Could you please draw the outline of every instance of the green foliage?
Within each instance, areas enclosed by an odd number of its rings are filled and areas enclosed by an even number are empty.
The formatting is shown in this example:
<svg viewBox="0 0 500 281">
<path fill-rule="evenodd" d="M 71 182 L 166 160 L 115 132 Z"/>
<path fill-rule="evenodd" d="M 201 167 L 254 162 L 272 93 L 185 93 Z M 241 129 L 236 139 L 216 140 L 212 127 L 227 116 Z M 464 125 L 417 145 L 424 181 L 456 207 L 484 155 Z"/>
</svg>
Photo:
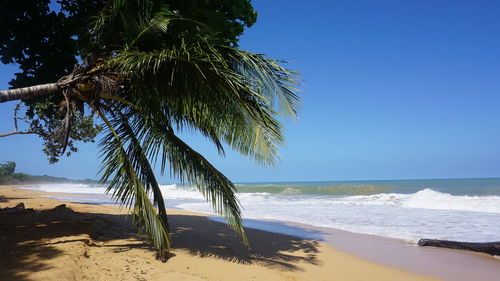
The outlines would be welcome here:
<svg viewBox="0 0 500 281">
<path fill-rule="evenodd" d="M 15 173 L 16 163 L 12 161 L 9 161 L 4 164 L 0 164 L 0 185 L 5 184 L 17 184 L 36 183 L 40 183 L 63 182 L 76 182 L 97 183 L 94 181 L 78 181 L 70 180 L 65 178 L 61 178 L 46 176 L 35 176 L 22 173 Z"/>
<path fill-rule="evenodd" d="M 15 174 L 4 175 L 0 175 L 0 183 L 1 185 L 12 184 L 18 184 L 31 183 L 33 182 L 31 177 L 28 175 L 21 173 L 13 173 Z"/>
<path fill-rule="evenodd" d="M 8 176 L 14 173 L 15 171 L 16 163 L 11 161 L 8 161 L 8 162 L 4 164 L 0 164 L 0 176 Z"/>
<path fill-rule="evenodd" d="M 242 34 L 245 27 L 250 27 L 257 21 L 257 14 L 254 10 L 249 0 L 243 0 L 239 1 L 231 0 L 179 0 L 175 1 L 166 1 L 171 11 L 178 11 L 183 17 L 195 20 L 208 26 L 212 34 L 218 34 L 222 37 L 224 41 L 233 46 L 237 46 L 238 36 Z"/>
<path fill-rule="evenodd" d="M 44 175 L 39 176 L 35 175 L 31 175 L 23 173 L 13 173 L 8 175 L 0 175 L 0 185 L 15 184 L 30 184 L 53 183 L 70 183 L 93 184 L 97 184 L 99 181 L 89 179 L 83 180 L 77 180 L 69 179 L 61 177 L 55 177 Z"/>
<path fill-rule="evenodd" d="M 65 139 L 61 135 L 61 128 L 59 120 L 49 119 L 48 118 L 41 122 L 41 118 L 34 118 L 30 124 L 30 131 L 34 132 L 40 136 L 44 141 L 44 146 L 43 150 L 48 157 L 49 163 L 54 163 L 58 161 L 60 156 Z M 73 153 L 78 151 L 78 148 L 75 146 L 74 141 L 80 141 L 85 143 L 90 142 L 94 142 L 95 137 L 101 132 L 102 126 L 94 124 L 94 116 L 85 116 L 78 112 L 75 112 L 72 122 L 73 129 L 69 133 L 70 138 L 67 143 L 67 148 L 65 152 L 66 156 L 70 156 Z"/>
</svg>

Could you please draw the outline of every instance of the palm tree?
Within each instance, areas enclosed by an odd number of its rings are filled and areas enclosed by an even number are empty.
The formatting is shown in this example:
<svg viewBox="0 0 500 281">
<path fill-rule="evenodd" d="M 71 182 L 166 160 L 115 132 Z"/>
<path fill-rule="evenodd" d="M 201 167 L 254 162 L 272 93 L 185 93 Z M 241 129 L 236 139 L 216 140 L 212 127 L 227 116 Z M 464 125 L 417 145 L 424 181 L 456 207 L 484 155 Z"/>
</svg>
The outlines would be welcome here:
<svg viewBox="0 0 500 281">
<path fill-rule="evenodd" d="M 75 68 L 73 72 L 54 83 L 24 88 L 0 91 L 0 102 L 30 98 L 42 95 L 62 95 L 65 101 L 62 105 L 64 114 L 60 121 L 61 125 L 54 128 L 54 136 L 60 139 L 60 152 L 64 152 L 74 119 L 82 114 L 84 104 L 103 122 L 104 136 L 100 142 L 102 154 L 101 181 L 109 183 L 108 189 L 119 202 L 130 206 L 135 222 L 150 238 L 157 249 L 160 258 L 164 258 L 170 248 L 169 226 L 163 197 L 152 169 L 158 158 L 162 174 L 169 166 L 171 174 L 197 187 L 211 204 L 218 214 L 223 215 L 247 244 L 242 224 L 239 205 L 234 184 L 203 157 L 177 136 L 178 132 L 195 131 L 212 141 L 222 156 L 226 145 L 263 165 L 274 164 L 277 158 L 277 148 L 284 140 L 279 116 L 295 116 L 298 102 L 297 89 L 297 74 L 281 66 L 280 62 L 230 46 L 205 29 L 203 25 L 185 18 L 171 11 L 159 1 L 137 0 L 114 0 L 100 13 L 90 31 L 92 40 L 91 46 L 83 56 L 83 63 Z"/>
</svg>

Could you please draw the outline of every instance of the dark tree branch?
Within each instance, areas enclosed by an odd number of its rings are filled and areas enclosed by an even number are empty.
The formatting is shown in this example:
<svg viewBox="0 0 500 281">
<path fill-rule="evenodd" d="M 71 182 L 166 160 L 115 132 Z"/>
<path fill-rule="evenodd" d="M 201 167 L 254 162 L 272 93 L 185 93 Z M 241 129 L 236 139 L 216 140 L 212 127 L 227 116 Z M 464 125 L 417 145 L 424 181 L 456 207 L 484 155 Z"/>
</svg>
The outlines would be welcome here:
<svg viewBox="0 0 500 281">
<path fill-rule="evenodd" d="M 0 137 L 5 137 L 18 134 L 36 134 L 35 132 L 29 131 L 13 131 L 11 132 L 0 134 Z"/>
<path fill-rule="evenodd" d="M 60 155 L 63 155 L 67 148 L 70 135 L 71 128 L 73 115 L 70 101 L 67 88 L 63 92 L 64 97 L 66 102 L 66 115 L 63 121 L 64 123 L 64 129 L 63 142 L 61 146 L 61 151 Z"/>
<path fill-rule="evenodd" d="M 15 131 L 18 131 L 17 113 L 20 108 L 20 104 L 18 104 L 15 106 L 14 113 L 14 123 Z"/>
<path fill-rule="evenodd" d="M 14 118 L 14 124 L 15 130 L 11 132 L 0 134 L 0 137 L 4 137 L 19 134 L 35 134 L 35 132 L 29 131 L 18 131 L 18 124 L 17 120 L 18 120 L 17 114 L 20 108 L 20 104 L 17 104 L 14 109 L 13 120 Z"/>
</svg>

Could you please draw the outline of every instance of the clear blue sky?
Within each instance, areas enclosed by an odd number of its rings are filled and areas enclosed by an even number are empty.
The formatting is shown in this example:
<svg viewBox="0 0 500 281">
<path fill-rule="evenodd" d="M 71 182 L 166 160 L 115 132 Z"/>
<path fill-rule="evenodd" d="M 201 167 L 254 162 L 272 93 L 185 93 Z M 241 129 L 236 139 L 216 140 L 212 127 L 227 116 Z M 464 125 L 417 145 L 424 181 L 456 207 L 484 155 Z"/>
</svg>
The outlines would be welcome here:
<svg viewBox="0 0 500 281">
<path fill-rule="evenodd" d="M 240 47 L 249 51 L 268 54 L 272 58 L 289 60 L 289 68 L 302 71 L 304 82 L 299 120 L 288 123 L 287 144 L 281 150 L 281 160 L 276 167 L 263 168 L 233 153 L 221 159 L 214 149 L 198 136 L 187 136 L 187 140 L 233 181 L 281 181 L 477 177 L 499 177 L 500 171 L 500 1 L 437 1 L 433 0 L 393 1 L 317 1 L 255 0 L 253 4 L 259 14 L 257 23 L 242 36 Z M 15 136 L 0 139 L 0 162 L 10 160 L 18 162 L 18 171 L 76 178 L 97 178 L 98 148 L 94 145 L 81 145 L 82 151 L 54 165 L 48 165 L 39 138 L 32 136 Z M 12 110 L 14 103 L 0 104 L 0 132 L 12 130 Z M 1 65 L 0 70 L 0 88 L 6 88 L 16 68 Z M 167 176 L 159 177 L 165 183 L 175 181 Z"/>
</svg>

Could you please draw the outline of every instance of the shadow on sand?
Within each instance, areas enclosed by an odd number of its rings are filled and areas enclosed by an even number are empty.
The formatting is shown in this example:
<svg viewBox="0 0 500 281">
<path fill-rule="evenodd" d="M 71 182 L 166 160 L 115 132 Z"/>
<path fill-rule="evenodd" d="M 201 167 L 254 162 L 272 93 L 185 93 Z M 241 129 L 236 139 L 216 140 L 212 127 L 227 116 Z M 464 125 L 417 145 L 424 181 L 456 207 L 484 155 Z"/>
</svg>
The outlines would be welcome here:
<svg viewBox="0 0 500 281">
<path fill-rule="evenodd" d="M 29 280 L 26 273 L 51 269 L 44 261 L 65 255 L 61 250 L 57 249 L 57 244 L 66 243 L 82 242 L 82 247 L 108 247 L 116 252 L 123 252 L 135 248 L 142 248 L 154 255 L 154 250 L 149 243 L 144 242 L 130 225 L 130 217 L 127 221 L 125 215 L 100 214 L 75 212 L 71 209 L 64 206 L 59 206 L 52 209 L 20 214 L 0 214 L 0 280 Z M 300 263 L 318 264 L 317 256 L 318 250 L 317 242 L 287 235 L 278 234 L 252 229 L 247 229 L 247 234 L 251 245 L 250 249 L 243 245 L 240 238 L 230 229 L 225 225 L 202 216 L 188 215 L 168 215 L 172 226 L 173 252 L 184 251 L 200 257 L 214 257 L 233 262 L 244 263 L 257 263 L 271 267 L 276 267 L 286 270 L 301 270 Z M 7 202 L 9 198 L 1 197 L 2 202 Z"/>
<path fill-rule="evenodd" d="M 19 200 L 26 199 L 28 198 L 20 197 L 8 197 L 1 195 L 0 196 L 0 203 L 8 202 L 12 200 Z"/>
<path fill-rule="evenodd" d="M 172 236 L 174 249 L 183 249 L 188 251 L 192 254 L 202 257 L 214 257 L 234 262 L 243 263 L 252 263 L 257 262 L 263 265 L 273 267 L 278 267 L 289 270 L 301 270 L 297 263 L 304 262 L 314 264 L 318 264 L 317 256 L 318 250 L 318 242 L 311 240 L 306 240 L 298 237 L 287 235 L 246 228 L 246 233 L 250 243 L 250 248 L 246 247 L 241 241 L 237 234 L 226 225 L 203 216 L 169 215 L 173 227 Z"/>
<path fill-rule="evenodd" d="M 41 271 L 51 269 L 43 262 L 65 254 L 55 247 L 57 244 L 81 242 L 83 246 L 95 246 L 94 241 L 105 242 L 116 239 L 126 239 L 136 235 L 125 225 L 118 221 L 124 221 L 124 216 L 78 213 L 62 205 L 52 209 L 20 213 L 16 214 L 0 214 L 0 269 L 0 280 L 30 280 L 26 277 L 29 272 Z M 138 247 L 136 244 L 130 246 Z"/>
</svg>

